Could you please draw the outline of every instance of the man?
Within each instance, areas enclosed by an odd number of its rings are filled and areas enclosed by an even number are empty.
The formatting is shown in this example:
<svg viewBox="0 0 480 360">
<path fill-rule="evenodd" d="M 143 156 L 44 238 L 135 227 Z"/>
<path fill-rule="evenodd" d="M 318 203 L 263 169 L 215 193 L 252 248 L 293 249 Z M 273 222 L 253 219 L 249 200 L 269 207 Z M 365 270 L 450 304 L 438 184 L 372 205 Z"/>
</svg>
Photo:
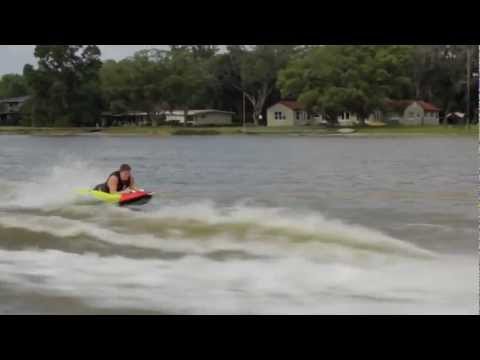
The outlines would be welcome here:
<svg viewBox="0 0 480 360">
<path fill-rule="evenodd" d="M 134 191 L 141 191 L 141 189 L 137 188 L 133 177 L 131 173 L 131 167 L 127 164 L 122 164 L 120 169 L 112 173 L 104 184 L 100 184 L 95 187 L 94 190 L 108 193 L 112 194 L 119 193 L 123 194 L 126 193 L 130 193 Z"/>
</svg>

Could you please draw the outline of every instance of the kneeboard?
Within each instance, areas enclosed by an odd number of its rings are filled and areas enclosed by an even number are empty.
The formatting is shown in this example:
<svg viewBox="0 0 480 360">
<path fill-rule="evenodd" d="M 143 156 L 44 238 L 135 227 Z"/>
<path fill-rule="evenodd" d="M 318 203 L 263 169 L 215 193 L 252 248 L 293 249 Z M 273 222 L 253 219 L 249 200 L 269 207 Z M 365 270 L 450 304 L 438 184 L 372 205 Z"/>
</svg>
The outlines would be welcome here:
<svg viewBox="0 0 480 360">
<path fill-rule="evenodd" d="M 106 203 L 117 204 L 121 206 L 132 205 L 143 205 L 149 202 L 153 198 L 153 193 L 146 192 L 142 191 L 135 192 L 127 194 L 113 194 L 105 193 L 100 191 L 92 190 L 83 190 L 78 192 L 83 195 L 89 195 L 96 199 Z"/>
<path fill-rule="evenodd" d="M 123 194 L 122 194 L 120 198 L 119 203 L 120 206 L 131 205 L 143 205 L 147 203 L 151 200 L 153 195 L 152 193 L 142 192 L 133 192 L 135 193 Z"/>
</svg>

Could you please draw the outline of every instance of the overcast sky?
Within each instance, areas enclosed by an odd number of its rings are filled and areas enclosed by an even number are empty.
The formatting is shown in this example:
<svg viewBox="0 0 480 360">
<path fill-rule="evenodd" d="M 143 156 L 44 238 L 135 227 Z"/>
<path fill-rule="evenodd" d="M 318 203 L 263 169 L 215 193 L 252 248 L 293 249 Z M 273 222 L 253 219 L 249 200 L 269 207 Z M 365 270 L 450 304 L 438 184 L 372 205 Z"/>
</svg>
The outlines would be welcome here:
<svg viewBox="0 0 480 360">
<path fill-rule="evenodd" d="M 37 64 L 33 55 L 34 45 L 0 45 L 0 76 L 9 73 L 22 73 L 24 65 L 28 63 L 33 64 Z M 169 45 L 98 45 L 102 52 L 102 59 L 113 59 L 118 60 L 134 54 L 138 50 L 149 48 L 167 48 Z"/>
</svg>

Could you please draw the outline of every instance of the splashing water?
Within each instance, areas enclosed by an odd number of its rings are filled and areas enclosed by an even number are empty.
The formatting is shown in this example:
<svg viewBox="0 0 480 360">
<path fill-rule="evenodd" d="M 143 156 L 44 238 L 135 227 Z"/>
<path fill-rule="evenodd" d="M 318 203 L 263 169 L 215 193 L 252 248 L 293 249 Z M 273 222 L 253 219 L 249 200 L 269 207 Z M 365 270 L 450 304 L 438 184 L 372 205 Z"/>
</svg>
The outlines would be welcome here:
<svg viewBox="0 0 480 360">
<path fill-rule="evenodd" d="M 20 181 L 14 183 L 10 182 L 5 182 L 6 190 L 3 195 L 4 197 L 8 196 L 7 200 L 4 205 L 23 207 L 34 207 L 38 208 L 59 205 L 65 205 L 73 202 L 77 196 L 75 190 L 93 186 L 95 184 L 100 183 L 105 176 L 104 172 L 97 168 L 92 167 L 88 162 L 76 160 L 64 159 L 65 163 L 56 165 L 51 168 L 45 173 Z"/>
<path fill-rule="evenodd" d="M 0 217 L 0 290 L 8 295 L 0 306 L 0 313 L 88 312 L 217 313 L 267 314 L 278 313 L 296 314 L 415 313 L 476 313 L 478 302 L 471 301 L 472 289 L 478 281 L 470 270 L 475 261 L 464 256 L 443 256 L 375 229 L 329 218 L 317 211 L 250 205 L 241 201 L 227 207 L 211 200 L 188 202 L 157 197 L 140 212 L 102 204 L 96 205 L 79 203 L 74 189 L 93 186 L 105 179 L 105 172 L 97 164 L 70 159 L 28 180 L 13 182 L 2 181 Z M 47 297 L 48 302 L 37 301 Z"/>
</svg>

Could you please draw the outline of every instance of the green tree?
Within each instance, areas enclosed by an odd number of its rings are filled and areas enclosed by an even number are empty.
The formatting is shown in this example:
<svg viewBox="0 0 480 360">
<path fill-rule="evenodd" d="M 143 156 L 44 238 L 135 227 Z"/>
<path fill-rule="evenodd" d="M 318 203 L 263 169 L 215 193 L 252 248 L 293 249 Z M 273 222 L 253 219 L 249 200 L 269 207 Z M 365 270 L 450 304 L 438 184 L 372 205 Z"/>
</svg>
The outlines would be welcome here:
<svg viewBox="0 0 480 360">
<path fill-rule="evenodd" d="M 409 87 L 408 66 L 411 56 L 411 48 L 404 46 L 371 46 L 367 45 L 349 46 L 324 46 L 305 49 L 303 56 L 291 61 L 285 69 L 280 72 L 278 84 L 283 96 L 297 99 L 306 106 L 309 111 L 318 111 L 324 113 L 329 123 L 335 123 L 340 113 L 344 111 L 350 111 L 356 113 L 362 125 L 371 113 L 382 108 L 386 98 L 405 92 Z"/>
<path fill-rule="evenodd" d="M 182 109 L 186 120 L 189 111 L 192 107 L 201 104 L 205 94 L 204 90 L 212 80 L 212 76 L 208 72 L 208 62 L 197 59 L 189 49 L 183 49 L 180 51 L 172 51 L 166 60 L 166 73 L 168 74 L 164 80 L 163 87 L 166 101 L 169 105 L 169 109 Z"/>
<path fill-rule="evenodd" d="M 16 74 L 6 74 L 0 78 L 0 98 L 7 98 L 24 96 L 29 94 L 30 90 L 27 83 L 25 79 L 22 75 Z"/>
<path fill-rule="evenodd" d="M 170 45 L 170 50 L 172 53 L 179 52 L 190 52 L 195 59 L 209 59 L 213 57 L 218 53 L 219 49 L 218 45 Z"/>
<path fill-rule="evenodd" d="M 230 67 L 225 69 L 224 77 L 233 87 L 246 96 L 252 107 L 253 121 L 256 126 L 260 117 L 265 107 L 267 100 L 274 90 L 276 86 L 277 78 L 279 71 L 284 68 L 295 53 L 296 46 L 292 45 L 257 45 L 253 46 L 229 45 L 227 49 L 230 61 Z"/>
<path fill-rule="evenodd" d="M 38 68 L 36 69 L 29 65 L 24 68 L 24 75 L 33 92 L 32 119 L 34 123 L 62 126 L 78 126 L 93 125 L 98 118 L 101 110 L 101 102 L 98 73 L 101 67 L 100 51 L 96 45 L 36 45 L 34 54 L 38 61 Z"/>
<path fill-rule="evenodd" d="M 204 105 L 212 108 L 216 108 L 224 110 L 232 111 L 239 115 L 242 111 L 242 99 L 237 88 L 233 87 L 231 81 L 231 62 L 229 54 L 218 54 L 207 63 L 207 72 L 212 76 L 204 89 L 204 95 L 202 100 Z"/>
<path fill-rule="evenodd" d="M 478 109 L 477 104 L 478 82 L 473 80 L 473 74 L 478 73 L 478 47 L 471 45 L 419 45 L 417 46 L 412 46 L 413 51 L 412 62 L 412 78 L 415 85 L 415 98 L 419 100 L 424 100 L 433 102 L 442 108 L 445 114 L 454 111 L 466 112 L 467 102 L 467 73 L 470 73 L 470 112 L 473 113 Z M 471 57 L 467 60 L 467 51 L 470 51 Z"/>
</svg>

